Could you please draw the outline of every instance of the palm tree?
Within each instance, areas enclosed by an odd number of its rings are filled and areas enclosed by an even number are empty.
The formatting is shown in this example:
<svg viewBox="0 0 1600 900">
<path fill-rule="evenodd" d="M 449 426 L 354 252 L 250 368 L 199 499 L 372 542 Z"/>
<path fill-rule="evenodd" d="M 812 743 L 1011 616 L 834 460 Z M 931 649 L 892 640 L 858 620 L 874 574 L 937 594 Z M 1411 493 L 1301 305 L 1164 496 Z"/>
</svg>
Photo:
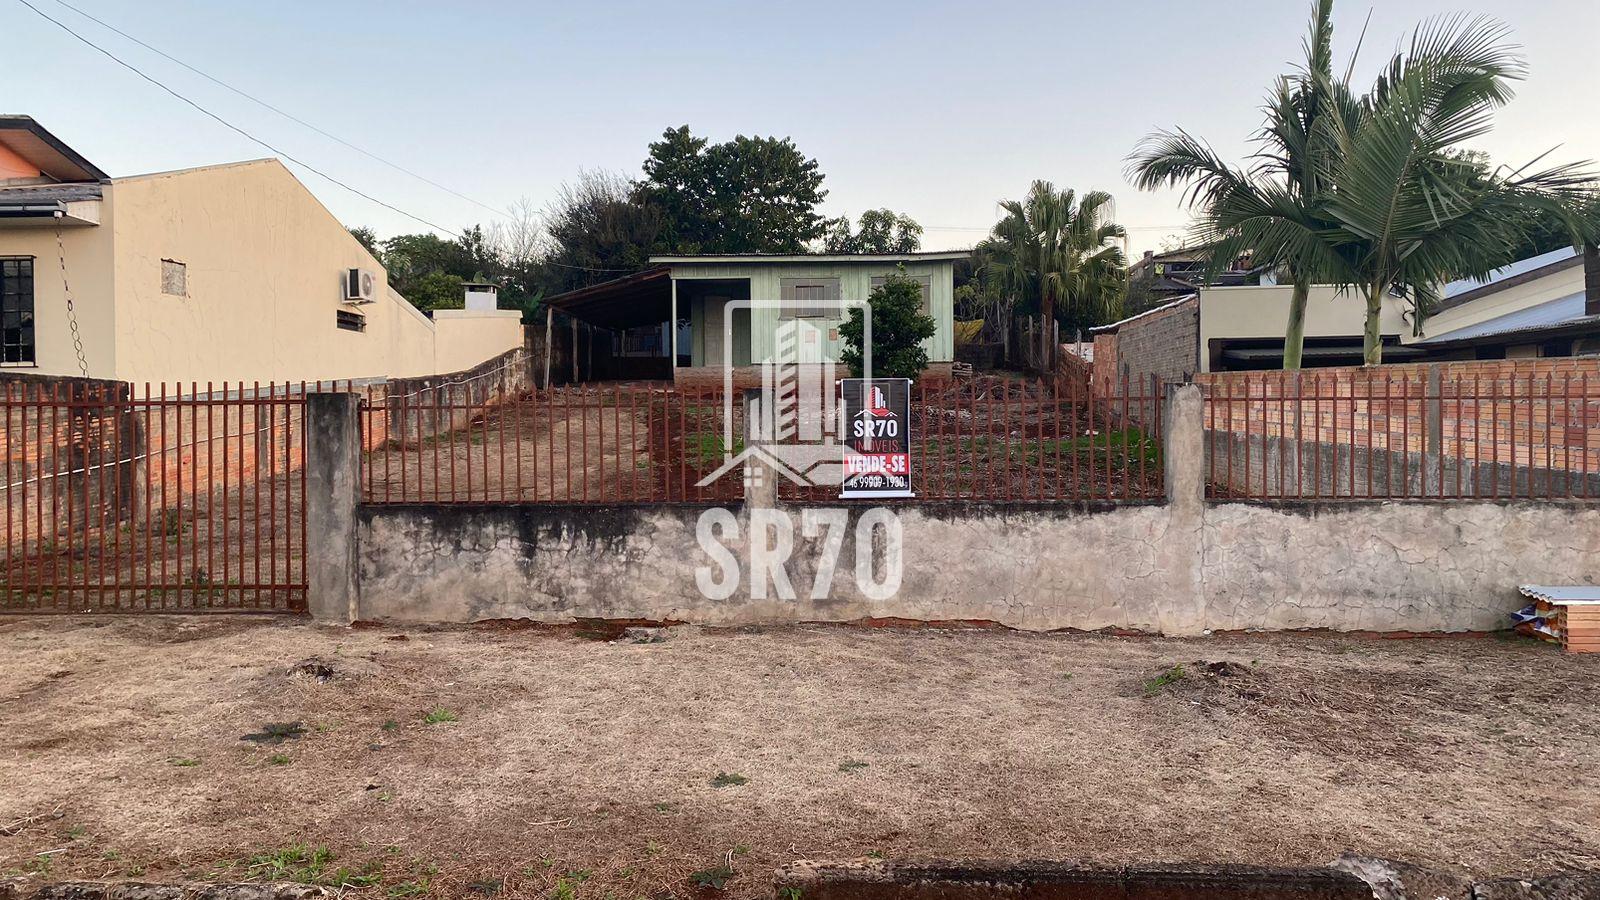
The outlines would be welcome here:
<svg viewBox="0 0 1600 900">
<path fill-rule="evenodd" d="M 1130 179 L 1143 190 L 1188 184 L 1186 202 L 1201 213 L 1197 238 L 1208 247 L 1207 278 L 1248 253 L 1253 265 L 1285 268 L 1293 285 L 1283 353 L 1285 370 L 1301 368 L 1305 310 L 1313 280 L 1338 280 L 1339 260 L 1318 236 L 1330 225 L 1320 218 L 1317 206 L 1336 146 L 1326 122 L 1351 110 L 1345 82 L 1332 75 L 1332 0 L 1315 0 L 1303 67 L 1296 73 L 1279 79 L 1264 108 L 1267 120 L 1255 138 L 1260 148 L 1249 171 L 1236 169 L 1223 162 L 1208 145 L 1183 131 L 1158 132 L 1146 138 L 1130 158 Z"/>
<path fill-rule="evenodd" d="M 1045 324 L 1042 343 L 1044 365 L 1054 367 L 1057 350 L 1052 336 L 1059 303 L 1079 321 L 1107 321 L 1115 315 L 1120 304 L 1125 258 L 1117 243 L 1126 232 L 1113 221 L 1113 198 L 1106 192 L 1090 191 L 1079 197 L 1070 189 L 1058 191 L 1050 181 L 1037 180 L 1022 200 L 1002 201 L 1003 217 L 976 249 L 983 275 L 1015 301 L 1037 298 Z"/>
<path fill-rule="evenodd" d="M 1534 169 L 1539 160 L 1512 171 L 1488 169 L 1460 151 L 1463 144 L 1490 131 L 1494 109 L 1511 98 L 1508 81 L 1524 76 L 1524 62 L 1505 40 L 1506 28 L 1490 19 L 1453 17 L 1426 22 L 1415 31 L 1408 49 L 1395 55 L 1353 116 L 1334 120 L 1332 136 L 1338 147 L 1327 177 L 1325 212 L 1338 226 L 1323 238 L 1349 266 L 1350 278 L 1365 298 L 1364 361 L 1371 366 L 1382 361 L 1379 319 L 1384 298 L 1392 294 L 1406 298 L 1414 329 L 1420 329 L 1437 299 L 1438 285 L 1453 278 L 1482 277 L 1510 261 L 1511 249 L 1520 243 L 1532 214 L 1541 211 L 1561 218 L 1578 241 L 1584 231 L 1575 211 L 1590 180 L 1579 163 Z"/>
</svg>

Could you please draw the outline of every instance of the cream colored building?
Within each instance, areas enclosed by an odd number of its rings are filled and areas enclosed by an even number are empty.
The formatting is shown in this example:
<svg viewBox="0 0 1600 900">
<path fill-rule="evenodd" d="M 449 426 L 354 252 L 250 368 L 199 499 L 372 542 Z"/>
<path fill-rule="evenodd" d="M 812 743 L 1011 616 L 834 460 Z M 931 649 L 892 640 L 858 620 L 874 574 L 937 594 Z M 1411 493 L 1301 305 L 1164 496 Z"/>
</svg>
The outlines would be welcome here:
<svg viewBox="0 0 1600 900">
<path fill-rule="evenodd" d="M 1482 279 L 1453 282 L 1443 288 L 1442 298 L 1419 335 L 1415 332 L 1399 298 L 1386 299 L 1380 321 L 1385 363 L 1541 357 L 1600 354 L 1600 267 L 1569 247 L 1519 261 Z M 1201 371 L 1279 367 L 1292 287 L 1286 285 L 1203 288 L 1198 293 L 1198 360 Z M 1306 313 L 1306 366 L 1360 364 L 1365 304 L 1357 292 L 1318 286 L 1311 291 Z"/>
<path fill-rule="evenodd" d="M 70 297 L 88 376 L 140 383 L 290 381 L 415 376 L 464 370 L 522 344 L 519 311 L 491 309 L 439 310 L 430 318 L 388 287 L 385 269 L 277 159 L 267 159 L 121 178 L 108 177 L 28 117 L 0 117 L 0 371 L 65 376 L 82 374 L 68 303 Z"/>
</svg>

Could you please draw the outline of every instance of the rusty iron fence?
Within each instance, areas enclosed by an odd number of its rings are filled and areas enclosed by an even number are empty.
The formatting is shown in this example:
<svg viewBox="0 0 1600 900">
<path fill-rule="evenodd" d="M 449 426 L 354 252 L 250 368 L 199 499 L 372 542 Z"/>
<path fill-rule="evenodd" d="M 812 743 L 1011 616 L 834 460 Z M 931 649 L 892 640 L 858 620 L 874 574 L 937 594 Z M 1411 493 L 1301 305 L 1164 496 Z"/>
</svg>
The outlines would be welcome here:
<svg viewBox="0 0 1600 900">
<path fill-rule="evenodd" d="M 1600 499 L 1600 360 L 1572 361 L 1560 371 L 1527 372 L 1512 366 L 1401 367 L 1374 370 L 1234 373 L 1204 383 L 1208 495 L 1218 499 Z"/>
<path fill-rule="evenodd" d="M 366 503 L 454 503 L 527 502 L 568 504 L 734 500 L 741 496 L 739 478 L 718 478 L 703 486 L 699 483 L 723 464 L 728 434 L 742 435 L 742 412 L 737 408 L 729 430 L 725 394 L 715 389 L 685 390 L 651 382 L 560 386 L 486 398 L 441 392 L 425 395 L 368 393 L 360 406 L 365 444 L 371 448 L 363 455 L 362 494 Z"/>
<path fill-rule="evenodd" d="M 13 381 L 0 386 L 0 414 L 3 418 L 5 554 L 0 612 L 177 611 L 301 611 L 306 605 L 305 543 L 304 393 L 321 385 L 233 384 L 144 385 L 142 391 L 121 382 Z"/>
<path fill-rule="evenodd" d="M 368 393 L 361 404 L 364 439 L 362 486 L 365 503 L 476 503 L 507 502 L 589 504 L 629 502 L 731 502 L 743 498 L 744 411 L 741 393 L 652 382 L 573 385 L 492 397 Z M 913 478 L 918 500 L 1146 502 L 1164 497 L 1161 456 L 1161 384 L 1124 384 L 1118 396 L 1097 397 L 1073 380 L 1042 381 L 987 377 L 917 383 L 911 397 Z M 838 502 L 838 465 L 833 465 L 831 483 L 800 484 L 779 480 L 779 497 L 789 501 Z"/>
</svg>

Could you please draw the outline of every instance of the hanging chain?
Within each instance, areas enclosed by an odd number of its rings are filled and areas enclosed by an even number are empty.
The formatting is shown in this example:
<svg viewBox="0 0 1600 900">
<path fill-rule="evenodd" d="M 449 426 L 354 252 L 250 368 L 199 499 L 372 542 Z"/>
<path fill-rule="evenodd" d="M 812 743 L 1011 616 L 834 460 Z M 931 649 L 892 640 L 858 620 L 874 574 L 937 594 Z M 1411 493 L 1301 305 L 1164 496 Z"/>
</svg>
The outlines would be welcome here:
<svg viewBox="0 0 1600 900">
<path fill-rule="evenodd" d="M 58 247 L 58 255 L 65 299 L 68 322 L 79 369 L 83 377 L 88 378 L 88 368 L 73 299 L 68 282 L 61 222 L 59 215 L 55 218 L 55 234 Z"/>
</svg>

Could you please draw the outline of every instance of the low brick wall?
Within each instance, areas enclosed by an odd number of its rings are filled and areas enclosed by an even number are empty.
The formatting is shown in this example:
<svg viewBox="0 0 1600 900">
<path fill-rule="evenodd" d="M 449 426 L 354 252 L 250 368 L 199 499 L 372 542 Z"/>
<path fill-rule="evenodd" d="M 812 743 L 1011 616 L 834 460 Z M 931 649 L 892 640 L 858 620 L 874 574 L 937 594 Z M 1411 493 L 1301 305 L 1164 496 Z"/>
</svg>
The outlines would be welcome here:
<svg viewBox="0 0 1600 900">
<path fill-rule="evenodd" d="M 1583 472 L 1552 467 L 1471 459 L 1451 455 L 1394 449 L 1213 430 L 1206 431 L 1207 467 L 1215 493 L 1236 497 L 1433 497 L 1522 498 L 1551 496 L 1600 499 L 1600 471 Z"/>
<path fill-rule="evenodd" d="M 794 548 L 785 571 L 795 596 L 784 600 L 770 583 L 757 595 L 748 574 L 725 600 L 706 599 L 695 572 L 714 563 L 695 538 L 703 506 L 570 507 L 529 505 L 362 507 L 359 518 L 359 618 L 416 622 L 460 622 L 505 618 L 564 623 L 576 617 L 667 619 L 722 625 L 893 617 L 921 620 L 987 620 L 1028 630 L 1118 628 L 1183 635 L 1215 630 L 1308 628 L 1414 632 L 1499 629 L 1522 603 L 1517 583 L 1576 583 L 1600 577 L 1600 507 L 1549 502 L 1424 504 L 1342 502 L 1288 506 L 1244 504 L 1090 507 L 1055 504 L 922 504 L 894 508 L 903 541 L 903 582 L 886 600 L 865 596 L 856 583 L 858 526 L 865 507 L 849 507 L 837 564 L 819 599 L 814 590 L 828 535 L 806 538 L 799 510 L 762 511 L 793 517 Z M 747 560 L 752 510 L 734 508 L 739 537 L 725 542 L 736 559 Z"/>
</svg>

